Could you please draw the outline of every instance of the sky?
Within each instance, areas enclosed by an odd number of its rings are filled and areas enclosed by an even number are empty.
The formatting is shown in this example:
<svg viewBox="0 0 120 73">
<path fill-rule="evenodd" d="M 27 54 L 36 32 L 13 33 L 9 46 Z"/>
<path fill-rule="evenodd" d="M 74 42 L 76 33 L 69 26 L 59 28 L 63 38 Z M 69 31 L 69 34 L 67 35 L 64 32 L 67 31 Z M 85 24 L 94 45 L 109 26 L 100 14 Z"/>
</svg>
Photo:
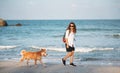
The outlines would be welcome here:
<svg viewBox="0 0 120 73">
<path fill-rule="evenodd" d="M 46 19 L 120 19 L 120 0 L 0 0 L 0 18 L 7 19 L 43 19 L 41 20 Z"/>
</svg>

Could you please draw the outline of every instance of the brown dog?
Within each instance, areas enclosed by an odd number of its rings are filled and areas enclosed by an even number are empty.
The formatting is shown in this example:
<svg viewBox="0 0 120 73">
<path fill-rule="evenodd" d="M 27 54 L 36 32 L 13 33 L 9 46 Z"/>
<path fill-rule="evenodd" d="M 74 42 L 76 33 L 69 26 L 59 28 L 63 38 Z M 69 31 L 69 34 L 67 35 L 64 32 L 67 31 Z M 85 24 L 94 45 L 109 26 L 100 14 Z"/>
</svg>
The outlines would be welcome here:
<svg viewBox="0 0 120 73">
<path fill-rule="evenodd" d="M 37 61 L 38 59 L 43 66 L 44 66 L 46 65 L 42 62 L 42 58 L 43 56 L 46 57 L 47 56 L 46 49 L 41 49 L 40 51 L 34 52 L 29 52 L 25 50 L 22 50 L 21 52 L 21 56 L 22 56 L 20 60 L 20 62 L 24 62 L 22 61 L 27 60 L 27 66 L 29 64 L 29 60 L 34 60 L 35 61 L 35 65 L 37 65 Z"/>
</svg>

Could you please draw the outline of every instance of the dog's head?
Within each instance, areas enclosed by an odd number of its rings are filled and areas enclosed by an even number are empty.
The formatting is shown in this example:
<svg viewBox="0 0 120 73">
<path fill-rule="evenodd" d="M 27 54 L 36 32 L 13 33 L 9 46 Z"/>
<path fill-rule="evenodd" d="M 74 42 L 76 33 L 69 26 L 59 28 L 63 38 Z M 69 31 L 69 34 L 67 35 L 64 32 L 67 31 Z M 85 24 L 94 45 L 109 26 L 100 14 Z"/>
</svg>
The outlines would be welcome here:
<svg viewBox="0 0 120 73">
<path fill-rule="evenodd" d="M 45 57 L 47 56 L 47 52 L 46 49 L 41 49 L 41 55 Z"/>
</svg>

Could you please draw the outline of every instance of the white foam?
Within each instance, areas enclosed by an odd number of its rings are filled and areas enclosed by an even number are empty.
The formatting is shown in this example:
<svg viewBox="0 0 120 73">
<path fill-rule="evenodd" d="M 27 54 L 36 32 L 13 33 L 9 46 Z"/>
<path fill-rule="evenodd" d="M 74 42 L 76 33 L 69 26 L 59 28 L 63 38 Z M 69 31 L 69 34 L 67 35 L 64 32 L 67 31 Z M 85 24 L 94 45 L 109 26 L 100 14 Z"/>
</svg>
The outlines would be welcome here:
<svg viewBox="0 0 120 73">
<path fill-rule="evenodd" d="M 113 50 L 115 48 L 76 48 L 76 52 L 89 52 L 97 50 Z"/>
<path fill-rule="evenodd" d="M 86 48 L 82 47 L 84 48 L 77 48 L 76 47 L 75 52 L 89 52 L 99 50 L 113 50 L 115 48 Z M 46 48 L 47 50 L 54 51 L 62 52 L 66 52 L 66 49 L 64 48 Z M 42 47 L 32 46 L 32 48 L 39 49 Z"/>
<path fill-rule="evenodd" d="M 31 48 L 38 49 L 44 48 L 46 47 L 41 47 L 35 46 L 31 46 Z"/>
<path fill-rule="evenodd" d="M 56 51 L 65 52 L 65 49 L 63 48 L 45 48 L 48 49 L 46 50 Z M 46 47 L 44 47 L 32 46 L 31 47 L 31 48 L 38 49 L 44 48 Z"/>
<path fill-rule="evenodd" d="M 120 36 L 120 33 L 115 33 L 117 34 L 113 34 L 113 36 Z"/>
<path fill-rule="evenodd" d="M 0 49 L 9 49 L 17 47 L 18 46 L 0 46 Z"/>
</svg>

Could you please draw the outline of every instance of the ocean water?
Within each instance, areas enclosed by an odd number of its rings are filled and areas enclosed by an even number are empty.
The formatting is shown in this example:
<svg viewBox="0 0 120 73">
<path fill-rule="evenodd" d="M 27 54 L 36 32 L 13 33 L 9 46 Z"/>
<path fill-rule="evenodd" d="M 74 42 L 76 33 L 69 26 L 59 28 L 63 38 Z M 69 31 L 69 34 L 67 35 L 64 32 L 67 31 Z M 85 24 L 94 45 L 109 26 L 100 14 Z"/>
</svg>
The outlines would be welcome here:
<svg viewBox="0 0 120 73">
<path fill-rule="evenodd" d="M 61 63 L 61 58 L 65 56 L 66 54 L 66 53 L 63 41 L 62 43 L 62 38 L 66 29 L 68 25 L 71 21 L 75 22 L 77 29 L 75 45 L 76 48 L 75 53 L 75 63 L 81 64 L 82 63 L 86 64 L 90 63 L 108 64 L 120 64 L 120 20 L 7 20 L 7 22 L 9 26 L 5 27 L 0 27 L 0 60 L 19 60 L 21 56 L 20 57 L 20 52 L 23 48 L 24 49 L 28 51 L 36 51 L 42 48 L 46 48 L 47 50 L 48 55 L 45 59 L 44 57 L 45 62 L 60 63 Z M 23 25 L 21 26 L 13 26 L 18 23 L 20 23 Z M 50 58 L 51 60 L 51 61 L 49 60 Z"/>
</svg>

